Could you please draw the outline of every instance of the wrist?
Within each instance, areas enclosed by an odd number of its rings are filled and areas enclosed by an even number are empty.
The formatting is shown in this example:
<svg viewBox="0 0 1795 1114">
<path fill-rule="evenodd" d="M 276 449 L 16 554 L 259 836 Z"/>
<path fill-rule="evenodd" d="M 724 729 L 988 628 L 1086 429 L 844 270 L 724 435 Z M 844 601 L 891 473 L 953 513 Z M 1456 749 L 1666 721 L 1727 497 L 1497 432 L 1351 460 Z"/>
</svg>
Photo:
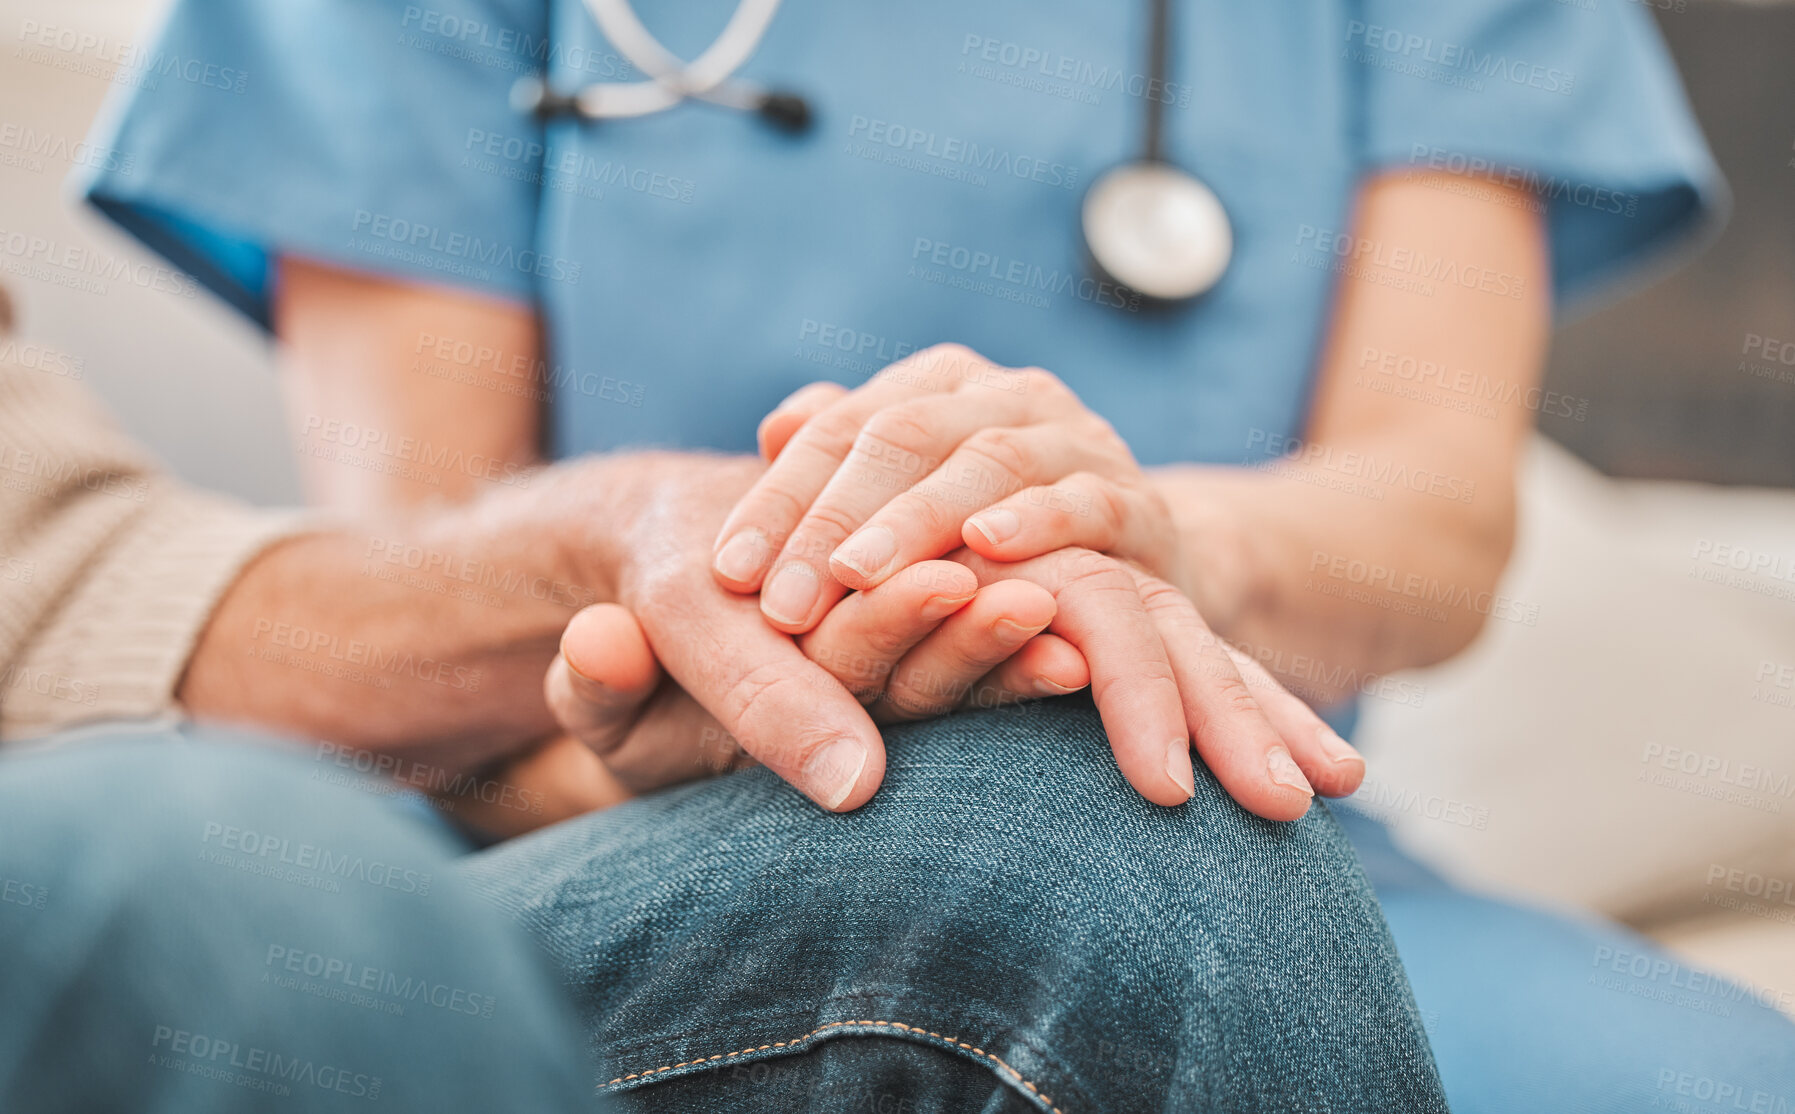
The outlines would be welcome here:
<svg viewBox="0 0 1795 1114">
<path fill-rule="evenodd" d="M 363 528 L 355 537 L 368 575 L 409 585 L 421 591 L 487 608 L 499 631 L 521 633 L 553 624 L 558 629 L 580 608 L 615 598 L 613 566 L 607 555 L 569 542 L 565 520 L 592 514 L 589 507 L 565 506 L 558 508 L 543 492 L 521 499 L 503 497 L 458 507 L 386 529 Z"/>
<path fill-rule="evenodd" d="M 1159 489 L 1169 508 L 1178 546 L 1180 574 L 1174 581 L 1193 601 L 1209 627 L 1223 638 L 1234 637 L 1244 618 L 1264 599 L 1265 589 L 1262 574 L 1267 565 L 1253 556 L 1254 539 L 1238 499 L 1232 498 L 1218 469 L 1187 465 L 1149 471 L 1150 482 Z"/>
<path fill-rule="evenodd" d="M 554 725 L 542 694 L 542 677 L 554 656 L 562 629 L 591 591 L 549 570 L 514 537 L 461 510 L 431 514 L 409 522 L 307 535 L 272 546 L 247 567 L 222 598 L 189 660 L 177 697 L 194 716 L 257 724 L 269 729 L 382 752 L 400 752 L 452 769 L 482 763 L 546 735 Z"/>
</svg>

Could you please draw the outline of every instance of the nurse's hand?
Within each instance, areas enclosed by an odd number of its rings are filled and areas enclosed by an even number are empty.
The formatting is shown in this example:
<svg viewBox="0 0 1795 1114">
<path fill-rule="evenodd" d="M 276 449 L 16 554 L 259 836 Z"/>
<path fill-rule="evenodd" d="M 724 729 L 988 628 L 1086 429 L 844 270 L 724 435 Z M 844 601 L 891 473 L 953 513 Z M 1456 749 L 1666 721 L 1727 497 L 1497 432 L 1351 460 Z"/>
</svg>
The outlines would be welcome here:
<svg viewBox="0 0 1795 1114">
<path fill-rule="evenodd" d="M 762 611 L 775 628 L 796 634 L 810 629 L 847 590 L 873 587 L 918 562 L 940 557 L 964 545 L 995 561 L 1019 561 L 1073 545 L 1122 557 L 1165 579 L 1178 580 L 1177 537 L 1168 509 L 1115 431 L 1045 370 L 1000 368 L 962 346 L 944 345 L 925 350 L 888 367 L 857 391 L 820 383 L 797 392 L 761 423 L 761 448 L 772 465 L 731 513 L 716 541 L 713 568 L 721 582 L 736 592 L 759 592 Z"/>
<path fill-rule="evenodd" d="M 781 624 L 780 574 L 817 589 L 816 608 L 850 586 L 879 582 L 909 562 L 951 553 L 985 577 L 1025 577 L 1053 591 L 1060 611 L 1050 629 L 1077 647 L 1090 665 L 1095 696 L 1123 775 L 1150 801 L 1175 805 L 1191 795 L 1191 743 L 1234 798 L 1257 815 L 1285 821 L 1303 815 L 1314 790 L 1333 797 L 1352 793 L 1363 778 L 1363 760 L 1303 703 L 1212 633 L 1176 579 L 1178 565 L 1169 514 L 1112 430 L 1045 372 L 999 369 L 961 348 L 933 349 L 886 371 L 857 392 L 821 385 L 801 392 L 762 424 L 763 450 L 776 461 L 729 517 L 717 551 L 718 578 L 736 590 L 753 591 L 770 566 L 761 609 L 782 629 L 804 629 L 812 620 Z M 862 563 L 841 542 L 881 526 L 890 530 L 890 555 Z M 1009 537 L 988 525 L 991 510 L 1012 511 Z M 760 538 L 783 538 L 790 536 L 777 559 Z M 757 549 L 766 559 L 734 563 Z"/>
<path fill-rule="evenodd" d="M 1304 815 L 1315 792 L 1334 798 L 1352 794 L 1362 781 L 1365 766 L 1360 755 L 1254 661 L 1213 634 L 1185 593 L 1131 563 L 1075 546 L 1019 562 L 999 562 L 962 550 L 952 556 L 986 580 L 1025 579 L 1052 592 L 1059 610 L 1048 630 L 1075 646 L 1089 664 L 1093 695 L 1122 774 L 1146 799 L 1165 806 L 1183 803 L 1193 793 L 1192 745 L 1225 790 L 1248 811 L 1271 820 L 1294 820 Z"/>
</svg>

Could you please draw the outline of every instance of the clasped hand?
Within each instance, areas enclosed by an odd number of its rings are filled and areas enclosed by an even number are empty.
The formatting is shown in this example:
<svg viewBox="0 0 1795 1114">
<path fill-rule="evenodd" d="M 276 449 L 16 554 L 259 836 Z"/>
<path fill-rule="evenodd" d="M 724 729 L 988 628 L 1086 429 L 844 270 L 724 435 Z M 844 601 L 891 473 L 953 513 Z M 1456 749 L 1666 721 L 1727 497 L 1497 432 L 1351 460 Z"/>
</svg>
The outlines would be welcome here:
<svg viewBox="0 0 1795 1114">
<path fill-rule="evenodd" d="M 1176 806 L 1193 795 L 1192 746 L 1235 800 L 1267 819 L 1299 818 L 1315 792 L 1338 796 L 1356 790 L 1365 769 L 1359 755 L 1256 664 L 1213 634 L 1185 593 L 1176 532 L 1166 504 L 1115 432 L 1047 371 L 1002 368 L 961 347 L 943 345 L 893 364 L 856 391 L 820 383 L 797 392 L 761 423 L 759 462 L 688 454 L 655 454 L 619 548 L 618 604 L 590 607 L 570 623 L 546 686 L 551 706 L 569 734 L 591 748 L 631 792 L 760 761 L 830 810 L 850 811 L 869 800 L 884 777 L 885 753 L 876 724 L 1091 688 L 1122 774 L 1150 802 Z"/>
</svg>

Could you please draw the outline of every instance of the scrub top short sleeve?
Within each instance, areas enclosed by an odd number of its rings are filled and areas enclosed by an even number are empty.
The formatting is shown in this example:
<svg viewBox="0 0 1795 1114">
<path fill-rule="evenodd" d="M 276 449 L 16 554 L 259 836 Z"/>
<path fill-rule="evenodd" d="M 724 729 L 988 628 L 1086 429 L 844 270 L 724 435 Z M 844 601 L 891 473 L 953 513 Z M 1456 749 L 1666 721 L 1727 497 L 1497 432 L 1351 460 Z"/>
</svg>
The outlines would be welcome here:
<svg viewBox="0 0 1795 1114">
<path fill-rule="evenodd" d="M 538 0 L 278 0 L 178 0 L 148 57 L 189 59 L 200 65 L 150 68 L 135 77 L 111 112 L 112 145 L 123 157 L 82 185 L 97 208 L 264 326 L 269 323 L 269 259 L 291 253 L 377 274 L 453 285 L 518 300 L 529 299 L 542 269 L 556 264 L 533 251 L 538 194 L 529 160 L 541 158 L 540 128 L 506 103 L 512 83 L 546 64 L 546 6 Z M 467 159 L 488 157 L 487 148 L 500 148 L 510 174 L 472 175 L 454 170 Z"/>
<path fill-rule="evenodd" d="M 1528 187 L 1545 200 L 1555 300 L 1561 309 L 1650 260 L 1703 224 L 1716 229 L 1727 202 L 1726 190 L 1687 104 L 1667 51 L 1646 9 L 1632 0 L 1517 0 L 1440 3 L 1429 0 L 1365 0 L 1347 26 L 1343 54 L 1360 71 L 1363 90 L 1361 158 L 1367 170 L 1437 170 L 1470 176 L 1465 189 L 1484 182 Z"/>
<path fill-rule="evenodd" d="M 1168 154 L 1215 189 L 1234 224 L 1234 261 L 1201 302 L 1160 312 L 1091 272 L 1079 218 L 1085 189 L 1104 170 L 1137 157 L 1151 83 L 1139 65 L 1149 6 L 1086 0 L 917 0 L 885 5 L 787 0 L 741 76 L 810 96 L 815 122 L 804 136 L 777 134 L 749 115 L 700 104 L 589 128 L 563 119 L 544 129 L 507 103 L 516 77 L 541 71 L 558 89 L 635 78 L 578 0 L 179 0 L 161 46 L 243 70 L 241 93 L 168 80 L 136 91 L 109 146 L 131 157 L 132 172 L 102 174 L 91 192 L 105 212 L 264 322 L 267 255 L 290 251 L 360 269 L 532 299 L 543 321 L 550 443 L 557 456 L 649 445 L 752 452 L 756 420 L 799 386 L 823 377 L 852 385 L 925 344 L 958 340 L 1003 363 L 1048 366 L 1116 427 L 1143 463 L 1249 464 L 1283 455 L 1304 428 L 1356 189 L 1369 171 L 1442 168 L 1456 191 L 1512 181 L 1543 198 L 1559 300 L 1589 294 L 1681 238 L 1725 196 L 1649 15 L 1631 0 L 1326 0 L 1305 4 L 1180 0 L 1171 46 L 1173 82 L 1161 89 Z M 688 0 L 636 0 L 645 24 L 677 54 L 697 56 L 717 35 L 718 7 Z M 1465 283 L 1470 269 L 1430 261 L 1416 279 Z"/>
</svg>

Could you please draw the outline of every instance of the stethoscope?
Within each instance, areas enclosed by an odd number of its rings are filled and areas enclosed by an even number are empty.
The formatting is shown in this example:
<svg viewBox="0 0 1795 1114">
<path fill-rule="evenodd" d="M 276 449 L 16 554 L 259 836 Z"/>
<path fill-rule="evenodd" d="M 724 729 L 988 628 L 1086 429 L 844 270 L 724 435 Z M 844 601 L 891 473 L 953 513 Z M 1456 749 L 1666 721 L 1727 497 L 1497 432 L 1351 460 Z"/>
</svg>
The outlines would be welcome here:
<svg viewBox="0 0 1795 1114">
<path fill-rule="evenodd" d="M 587 121 L 643 116 L 669 109 L 690 98 L 731 108 L 755 112 L 782 131 L 801 132 L 809 126 L 811 114 L 808 102 L 799 94 L 768 89 L 734 76 L 759 46 L 781 0 L 741 0 L 717 40 L 696 59 L 688 63 L 667 50 L 641 22 L 628 0 L 586 0 L 586 5 L 604 35 L 622 57 L 649 77 L 643 81 L 588 84 L 571 94 L 557 93 L 538 77 L 525 77 L 514 84 L 510 97 L 515 108 L 545 118 L 568 115 Z"/>
<path fill-rule="evenodd" d="M 1208 186 L 1164 156 L 1163 121 L 1168 72 L 1170 0 L 1150 0 L 1151 21 L 1142 155 L 1102 174 L 1087 191 L 1082 206 L 1082 229 L 1093 267 L 1105 277 L 1156 302 L 1175 303 L 1193 299 L 1212 288 L 1227 268 L 1232 252 L 1231 226 L 1221 201 Z M 778 7 L 780 0 L 741 0 L 721 34 L 698 58 L 687 63 L 666 49 L 643 25 L 628 0 L 586 0 L 587 7 L 614 49 L 648 78 L 642 81 L 588 84 L 570 94 L 556 92 L 538 77 L 522 78 L 511 91 L 515 108 L 545 118 L 568 116 L 587 121 L 643 116 L 668 109 L 690 99 L 756 113 L 779 129 L 796 133 L 808 128 L 812 115 L 808 100 L 796 93 L 771 89 L 735 76 L 758 47 Z"/>
</svg>

